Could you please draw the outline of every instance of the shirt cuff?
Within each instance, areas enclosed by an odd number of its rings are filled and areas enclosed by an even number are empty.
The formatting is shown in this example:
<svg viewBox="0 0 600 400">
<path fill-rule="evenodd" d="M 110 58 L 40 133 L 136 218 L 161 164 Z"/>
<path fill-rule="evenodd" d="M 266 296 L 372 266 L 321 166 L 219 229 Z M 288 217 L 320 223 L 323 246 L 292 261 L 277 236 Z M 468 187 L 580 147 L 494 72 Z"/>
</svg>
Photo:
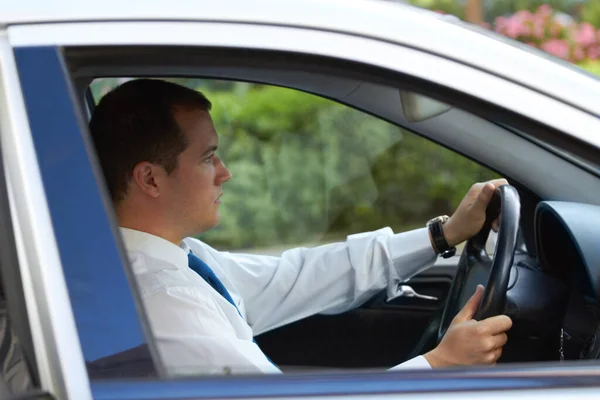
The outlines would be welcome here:
<svg viewBox="0 0 600 400">
<path fill-rule="evenodd" d="M 424 356 L 418 356 L 405 362 L 394 367 L 390 368 L 390 371 L 413 369 L 430 369 L 432 368 Z"/>
<path fill-rule="evenodd" d="M 388 244 L 391 255 L 392 264 L 389 269 L 387 296 L 387 300 L 390 301 L 402 294 L 398 289 L 400 284 L 433 265 L 437 257 L 437 255 L 431 244 L 428 228 L 422 228 L 390 236 Z"/>
</svg>

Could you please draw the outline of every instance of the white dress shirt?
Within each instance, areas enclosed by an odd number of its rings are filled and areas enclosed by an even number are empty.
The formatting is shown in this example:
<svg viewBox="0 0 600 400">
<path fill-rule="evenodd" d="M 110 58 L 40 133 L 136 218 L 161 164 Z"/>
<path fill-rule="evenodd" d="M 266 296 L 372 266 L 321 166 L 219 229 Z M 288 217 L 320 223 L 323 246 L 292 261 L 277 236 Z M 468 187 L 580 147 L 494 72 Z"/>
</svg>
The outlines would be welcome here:
<svg viewBox="0 0 600 400">
<path fill-rule="evenodd" d="M 187 238 L 178 246 L 162 238 L 143 232 L 121 227 L 121 232 L 131 263 L 162 361 L 170 375 L 220 373 L 280 373 L 279 369 L 272 364 L 253 341 L 253 336 L 318 313 L 327 314 L 340 313 L 358 306 L 386 287 L 389 300 L 397 296 L 399 283 L 431 266 L 437 258 L 425 228 L 394 235 L 390 228 L 348 236 L 346 241 L 312 248 L 296 248 L 285 252 L 279 257 L 221 252 L 196 239 Z M 237 309 L 188 266 L 188 254 L 190 250 L 210 267 L 228 290 L 236 305 Z M 394 368 L 429 368 L 427 361 L 420 355 Z"/>
</svg>

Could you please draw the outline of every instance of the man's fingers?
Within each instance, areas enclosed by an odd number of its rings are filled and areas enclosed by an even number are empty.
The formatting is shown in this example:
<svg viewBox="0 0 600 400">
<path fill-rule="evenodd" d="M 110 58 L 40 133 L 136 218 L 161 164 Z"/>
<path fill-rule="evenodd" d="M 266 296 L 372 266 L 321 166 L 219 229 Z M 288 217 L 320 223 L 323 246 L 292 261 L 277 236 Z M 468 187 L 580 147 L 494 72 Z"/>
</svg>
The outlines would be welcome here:
<svg viewBox="0 0 600 400">
<path fill-rule="evenodd" d="M 475 208 L 479 212 L 485 212 L 492 198 L 494 192 L 496 188 L 503 185 L 508 184 L 507 179 L 498 179 L 494 180 L 491 180 L 482 184 L 477 184 L 473 186 L 480 190 L 473 205 L 474 210 Z M 492 229 L 497 232 L 498 230 L 498 221 L 493 222 Z"/>
<path fill-rule="evenodd" d="M 491 365 L 495 365 L 498 359 L 501 357 L 502 353 L 502 348 L 499 348 L 488 354 L 487 359 L 486 361 Z"/>
<path fill-rule="evenodd" d="M 494 179 L 481 184 L 473 185 L 480 191 L 476 199 L 474 206 L 479 208 L 481 210 L 485 211 L 491 199 L 495 189 L 500 186 L 508 184 L 508 181 L 505 179 Z"/>
<path fill-rule="evenodd" d="M 479 306 L 483 293 L 483 285 L 478 285 L 475 292 L 459 313 L 455 317 L 453 322 L 461 322 L 473 319 L 474 316 Z"/>
<path fill-rule="evenodd" d="M 500 349 L 501 348 L 507 343 L 508 337 L 506 333 L 502 333 L 492 337 L 492 341 L 493 345 L 492 350 Z"/>
<path fill-rule="evenodd" d="M 491 317 L 479 322 L 480 328 L 486 333 L 492 335 L 498 335 L 507 331 L 512 327 L 512 320 L 508 316 L 504 315 L 500 315 Z"/>
<path fill-rule="evenodd" d="M 494 189 L 500 186 L 508 184 L 508 180 L 502 178 L 500 179 L 491 180 L 485 183 L 491 183 L 494 187 Z"/>
<path fill-rule="evenodd" d="M 478 209 L 484 213 L 491 199 L 495 189 L 495 186 L 489 182 L 484 184 L 484 185 L 477 196 L 475 203 L 473 207 Z"/>
</svg>

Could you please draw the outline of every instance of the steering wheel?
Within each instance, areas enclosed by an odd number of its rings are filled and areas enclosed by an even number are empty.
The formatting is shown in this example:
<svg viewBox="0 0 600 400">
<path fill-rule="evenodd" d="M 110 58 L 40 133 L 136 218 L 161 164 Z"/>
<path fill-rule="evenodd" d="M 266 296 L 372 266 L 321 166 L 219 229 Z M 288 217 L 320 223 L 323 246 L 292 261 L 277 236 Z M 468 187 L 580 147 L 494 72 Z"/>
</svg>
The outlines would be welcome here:
<svg viewBox="0 0 600 400">
<path fill-rule="evenodd" d="M 520 200 L 517 190 L 511 185 L 502 185 L 496 189 L 486 212 L 486 220 L 480 232 L 467 241 L 466 245 L 459 261 L 458 268 L 448 296 L 438 331 L 438 343 L 442 338 L 454 317 L 466 303 L 475 290 L 477 285 L 487 282 L 481 302 L 475 316 L 476 321 L 503 313 L 506 305 L 506 296 L 517 240 L 520 217 Z M 488 256 L 485 247 L 491 228 L 492 223 L 500 214 L 500 223 L 493 260 Z"/>
</svg>

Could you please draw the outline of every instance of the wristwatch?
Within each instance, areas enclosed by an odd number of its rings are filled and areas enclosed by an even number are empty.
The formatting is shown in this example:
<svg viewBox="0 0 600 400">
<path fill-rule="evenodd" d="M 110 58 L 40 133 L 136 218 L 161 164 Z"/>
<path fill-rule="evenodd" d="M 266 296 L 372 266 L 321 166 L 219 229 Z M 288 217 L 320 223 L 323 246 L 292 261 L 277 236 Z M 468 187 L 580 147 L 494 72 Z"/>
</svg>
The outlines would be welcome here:
<svg viewBox="0 0 600 400">
<path fill-rule="evenodd" d="M 445 238 L 442 226 L 449 218 L 446 214 L 442 216 L 439 216 L 428 221 L 426 225 L 428 228 L 434 243 L 435 250 L 440 254 L 442 258 L 450 258 L 456 254 L 456 247 L 450 247 Z"/>
</svg>

